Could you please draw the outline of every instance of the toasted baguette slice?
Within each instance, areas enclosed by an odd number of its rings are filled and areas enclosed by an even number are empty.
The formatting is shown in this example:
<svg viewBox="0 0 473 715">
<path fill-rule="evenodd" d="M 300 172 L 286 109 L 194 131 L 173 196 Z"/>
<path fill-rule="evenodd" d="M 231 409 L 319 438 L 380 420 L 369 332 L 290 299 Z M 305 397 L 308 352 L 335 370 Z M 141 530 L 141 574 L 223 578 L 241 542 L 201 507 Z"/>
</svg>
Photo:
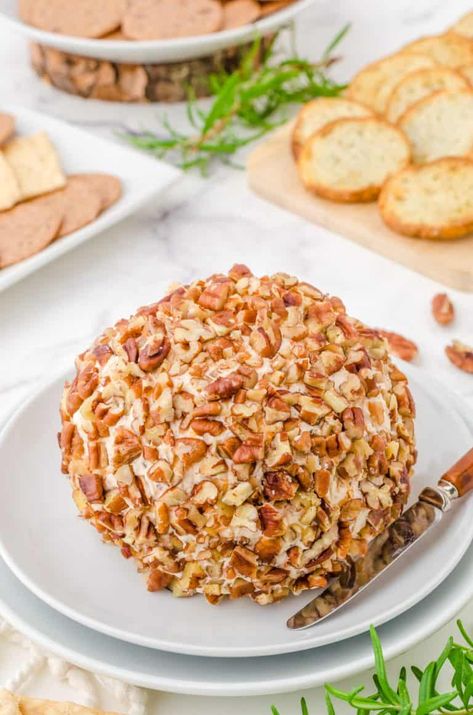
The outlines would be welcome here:
<svg viewBox="0 0 473 715">
<path fill-rule="evenodd" d="M 450 157 L 441 159 L 423 166 L 406 168 L 390 178 L 383 187 L 379 200 L 379 206 L 382 217 L 386 224 L 395 231 L 411 237 L 434 239 L 451 239 L 463 236 L 473 231 L 473 162 L 466 158 Z"/>
<path fill-rule="evenodd" d="M 320 97 L 309 102 L 299 111 L 292 135 L 292 149 L 296 160 L 299 155 L 306 140 L 314 133 L 327 124 L 341 118 L 360 117 L 364 117 L 373 116 L 373 112 L 367 107 L 357 102 L 342 98 L 330 97 Z"/>
<path fill-rule="evenodd" d="M 377 113 L 384 115 L 390 93 L 403 77 L 414 71 L 435 66 L 436 62 L 431 57 L 413 52 L 402 52 L 387 57 L 371 64 L 364 68 L 352 79 L 346 93 L 347 97 L 368 106 Z"/>
<path fill-rule="evenodd" d="M 427 55 L 440 64 L 448 67 L 455 68 L 472 63 L 473 61 L 473 41 L 466 37 L 453 32 L 446 32 L 448 33 L 437 35 L 424 37 L 414 41 L 405 46 L 404 51 L 420 53 Z"/>
<path fill-rule="evenodd" d="M 473 40 L 473 12 L 469 12 L 464 15 L 452 26 L 451 31 L 469 38 Z"/>
<path fill-rule="evenodd" d="M 302 180 L 307 189 L 322 197 L 339 202 L 365 202 L 375 200 L 383 184 L 388 177 L 406 166 L 410 160 L 410 147 L 404 135 L 397 128 L 378 118 L 353 118 L 337 120 L 327 125 L 310 137 L 304 145 L 298 161 L 298 169 Z"/>
<path fill-rule="evenodd" d="M 465 65 L 459 68 L 458 71 L 469 83 L 473 88 L 473 63 L 469 65 Z"/>
<path fill-rule="evenodd" d="M 461 92 L 438 92 L 421 100 L 408 109 L 398 122 L 398 126 L 407 135 L 412 147 L 413 159 L 415 163 L 424 163 L 448 156 L 469 156 L 473 150 L 473 91 L 465 90 Z"/>
<path fill-rule="evenodd" d="M 413 106 L 416 102 L 433 93 L 444 90 L 453 92 L 471 89 L 469 81 L 458 72 L 450 68 L 440 66 L 433 68 L 419 70 L 408 75 L 395 87 L 390 96 L 386 113 L 387 119 L 395 124 L 409 107 Z"/>
</svg>

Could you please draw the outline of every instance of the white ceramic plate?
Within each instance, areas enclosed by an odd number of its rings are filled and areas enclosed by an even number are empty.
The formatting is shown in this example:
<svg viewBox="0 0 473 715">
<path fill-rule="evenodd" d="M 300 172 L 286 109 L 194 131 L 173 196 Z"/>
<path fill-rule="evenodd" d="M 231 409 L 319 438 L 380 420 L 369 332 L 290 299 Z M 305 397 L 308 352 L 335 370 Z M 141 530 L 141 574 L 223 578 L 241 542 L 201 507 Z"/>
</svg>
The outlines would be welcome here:
<svg viewBox="0 0 473 715">
<path fill-rule="evenodd" d="M 220 696 L 264 695 L 295 691 L 318 686 L 348 677 L 373 666 L 372 651 L 368 635 L 364 634 L 341 642 L 301 653 L 259 658 L 237 658 L 217 659 L 173 654 L 128 644 L 95 632 L 68 619 L 46 605 L 23 587 L 0 558 L 0 614 L 19 630 L 46 650 L 87 670 L 151 689 L 191 695 Z M 378 629 L 386 657 L 390 659 L 407 650 L 431 635 L 454 617 L 473 596 L 473 547 L 470 547 L 458 566 L 438 588 L 418 605 Z"/>
<path fill-rule="evenodd" d="M 252 41 L 257 36 L 264 36 L 287 24 L 294 16 L 314 2 L 316 0 L 298 0 L 284 9 L 274 13 L 254 23 L 230 30 L 199 36 L 165 40 L 141 41 L 101 40 L 75 37 L 42 31 L 22 22 L 18 16 L 18 0 L 2 0 L 0 12 L 0 19 L 31 40 L 63 51 L 96 58 L 100 58 L 116 62 L 157 63 L 177 62 L 194 58 L 209 56 L 222 49 Z"/>
<path fill-rule="evenodd" d="M 105 211 L 95 220 L 81 229 L 54 242 L 37 254 L 17 264 L 0 270 L 0 292 L 41 267 L 99 233 L 111 227 L 135 211 L 143 204 L 158 193 L 166 188 L 180 176 L 180 172 L 172 166 L 145 156 L 134 150 L 121 146 L 117 143 L 105 140 L 62 121 L 41 113 L 18 106 L 1 105 L 0 110 L 15 115 L 18 135 L 33 133 L 42 130 L 46 131 L 57 149 L 65 172 L 69 174 L 80 172 L 104 172 L 113 174 L 121 179 L 123 187 L 123 195 L 115 204 Z"/>
<path fill-rule="evenodd" d="M 204 598 L 176 599 L 168 592 L 148 593 L 133 564 L 123 559 L 118 549 L 102 544 L 94 529 L 76 516 L 67 479 L 59 473 L 59 459 L 55 434 L 58 428 L 57 411 L 63 380 L 59 379 L 42 390 L 10 420 L 0 439 L 0 457 L 4 477 L 0 483 L 0 553 L 18 578 L 35 594 L 55 609 L 86 626 L 128 642 L 178 653 L 226 657 L 260 656 L 300 651 L 340 641 L 366 631 L 370 623 L 381 624 L 404 612 L 426 596 L 445 579 L 464 554 L 473 536 L 473 500 L 465 500 L 443 518 L 442 523 L 351 604 L 311 630 L 296 632 L 288 630 L 285 625 L 288 616 L 312 597 L 310 593 L 263 608 L 246 599 L 224 603 L 217 608 L 210 607 Z M 417 433 L 419 460 L 413 491 L 415 495 L 424 486 L 437 480 L 441 473 L 472 445 L 470 432 L 443 386 L 433 385 L 420 371 L 410 370 L 412 387 L 418 408 Z"/>
</svg>

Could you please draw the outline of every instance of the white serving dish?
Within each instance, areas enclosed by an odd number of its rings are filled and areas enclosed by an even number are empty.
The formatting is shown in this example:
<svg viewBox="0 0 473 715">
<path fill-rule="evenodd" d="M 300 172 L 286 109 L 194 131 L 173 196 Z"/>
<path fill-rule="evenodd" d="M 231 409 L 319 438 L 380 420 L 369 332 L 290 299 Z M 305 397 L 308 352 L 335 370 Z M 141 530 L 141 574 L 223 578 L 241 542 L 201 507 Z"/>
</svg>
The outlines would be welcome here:
<svg viewBox="0 0 473 715">
<path fill-rule="evenodd" d="M 116 142 L 103 139 L 67 123 L 36 111 L 17 106 L 1 105 L 0 110 L 15 115 L 18 135 L 23 135 L 43 130 L 47 132 L 58 151 L 64 171 L 68 174 L 80 172 L 103 172 L 113 174 L 122 180 L 123 195 L 118 201 L 88 225 L 54 242 L 38 253 L 14 265 L 0 270 L 0 292 L 60 256 L 112 226 L 139 209 L 139 207 L 175 182 L 181 174 L 177 169 L 163 162 L 147 157 L 132 149 L 121 146 Z"/>
<path fill-rule="evenodd" d="M 217 696 L 249 696 L 274 694 L 301 690 L 346 678 L 373 666 L 372 650 L 368 633 L 341 642 L 300 653 L 258 658 L 237 658 L 217 659 L 173 654 L 121 642 L 91 630 L 65 617 L 42 602 L 23 586 L 0 558 L 0 614 L 16 628 L 47 651 L 89 671 L 150 689 L 190 695 Z M 473 596 L 473 547 L 470 547 L 458 566 L 438 588 L 421 602 L 397 618 L 378 628 L 386 658 L 390 659 L 408 650 L 434 633 L 455 616 Z"/>
<path fill-rule="evenodd" d="M 103 40 L 80 38 L 42 31 L 21 21 L 18 15 L 18 0 L 2 0 L 0 11 L 0 20 L 22 34 L 30 40 L 74 54 L 124 63 L 169 63 L 209 56 L 222 49 L 252 41 L 257 35 L 262 36 L 275 31 L 287 24 L 301 11 L 316 0 L 299 0 L 285 8 L 254 23 L 230 30 L 194 37 L 165 40 L 140 41 Z"/>
<path fill-rule="evenodd" d="M 59 378 L 42 389 L 12 418 L 0 436 L 0 456 L 4 478 L 0 482 L 0 554 L 23 584 L 52 608 L 87 627 L 130 643 L 188 655 L 231 657 L 253 657 L 301 651 L 337 642 L 365 632 L 371 623 L 382 624 L 406 611 L 433 591 L 452 571 L 464 554 L 473 537 L 473 499 L 465 499 L 444 517 L 440 525 L 415 546 L 351 604 L 310 630 L 294 632 L 285 628 L 286 619 L 313 596 L 309 593 L 263 608 L 246 599 L 221 604 L 218 608 L 209 606 L 204 598 L 176 599 L 167 591 L 156 594 L 147 592 L 142 576 L 137 574 L 133 563 L 122 558 L 118 549 L 103 544 L 92 526 L 77 518 L 68 480 L 60 473 L 56 434 L 59 427 L 57 411 L 64 378 Z M 413 497 L 426 485 L 435 482 L 446 468 L 471 447 L 471 434 L 444 387 L 431 382 L 423 372 L 412 368 L 408 370 L 418 411 L 417 430 L 419 461 L 413 487 Z"/>
</svg>

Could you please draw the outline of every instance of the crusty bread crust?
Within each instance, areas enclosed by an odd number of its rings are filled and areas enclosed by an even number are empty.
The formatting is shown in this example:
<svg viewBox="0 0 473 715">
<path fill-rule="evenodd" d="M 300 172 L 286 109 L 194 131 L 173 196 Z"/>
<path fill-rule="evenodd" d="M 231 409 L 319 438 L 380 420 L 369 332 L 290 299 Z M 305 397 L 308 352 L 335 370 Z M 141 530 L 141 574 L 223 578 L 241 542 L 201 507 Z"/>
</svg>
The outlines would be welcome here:
<svg viewBox="0 0 473 715">
<path fill-rule="evenodd" d="M 379 199 L 379 209 L 384 222 L 394 231 L 407 236 L 425 239 L 448 240 L 465 236 L 473 231 L 473 161 L 460 157 L 446 157 L 422 166 L 410 166 L 388 179 L 381 192 Z M 412 200 L 414 188 L 420 187 L 421 182 L 428 185 L 428 178 L 436 177 L 428 187 L 428 193 L 423 195 L 423 205 L 419 205 L 417 220 L 413 220 L 402 206 L 404 195 Z M 441 220 L 432 221 L 431 204 L 442 206 L 444 214 Z M 455 190 L 460 185 L 459 195 L 468 190 L 471 200 L 469 206 L 464 206 L 463 196 L 459 204 L 455 196 Z M 448 218 L 447 204 L 451 199 L 450 218 Z M 459 217 L 459 208 L 463 208 L 463 214 Z M 439 174 L 445 181 L 439 182 Z"/>
<path fill-rule="evenodd" d="M 473 92 L 470 88 L 459 92 L 438 91 L 420 100 L 410 107 L 400 118 L 397 125 L 405 134 L 411 143 L 414 163 L 423 163 L 449 156 L 469 156 L 473 151 Z M 452 116 L 447 119 L 446 114 L 449 108 L 447 104 L 453 106 Z M 463 111 L 458 111 L 458 102 L 463 102 Z M 452 125 L 453 121 L 462 122 L 462 127 Z"/>
<path fill-rule="evenodd" d="M 299 174 L 306 188 L 317 195 L 336 202 L 347 203 L 370 202 L 376 199 L 387 176 L 409 165 L 411 153 L 409 143 L 404 134 L 397 128 L 380 119 L 372 117 L 364 118 L 340 119 L 330 123 L 314 134 L 310 138 L 305 144 L 298 160 L 298 168 Z M 362 153 L 365 162 L 357 167 L 361 179 L 366 171 L 366 181 L 364 184 L 355 186 L 355 181 L 351 188 L 339 186 L 334 175 L 333 183 L 321 180 L 314 169 L 317 162 L 314 152 L 326 142 L 337 141 L 336 135 L 340 132 L 350 131 L 357 127 L 367 129 L 372 128 L 374 136 L 367 142 L 365 137 L 359 140 L 367 145 Z M 369 166 L 369 153 L 381 138 L 375 134 L 381 128 L 385 132 L 386 142 L 394 140 L 397 144 L 396 149 L 399 153 L 398 157 L 393 156 L 386 163 L 386 170 L 380 178 L 374 181 L 369 178 L 369 174 L 366 170 Z M 347 173 L 353 172 L 353 166 L 348 166 L 348 152 L 344 151 L 342 157 L 347 159 Z"/>
<path fill-rule="evenodd" d="M 450 31 L 442 34 L 423 37 L 410 43 L 404 47 L 404 51 L 421 53 L 427 55 L 439 64 L 450 67 L 456 68 L 473 62 L 473 41 L 466 37 L 455 32 Z"/>
<path fill-rule="evenodd" d="M 297 159 L 301 153 L 303 145 L 310 135 L 314 133 L 329 123 L 340 118 L 359 117 L 365 117 L 374 116 L 370 108 L 356 101 L 341 97 L 319 97 L 312 100 L 303 106 L 299 112 L 292 133 L 291 143 L 293 155 Z M 316 128 L 311 131 L 307 135 L 307 125 L 312 123 L 317 124 Z"/>
<path fill-rule="evenodd" d="M 396 123 L 409 108 L 422 99 L 438 91 L 459 91 L 471 89 L 468 79 L 459 72 L 451 68 L 438 66 L 415 71 L 402 78 L 392 91 L 389 98 L 386 111 L 386 116 L 389 121 Z"/>
<path fill-rule="evenodd" d="M 405 76 L 411 72 L 420 69 L 437 66 L 435 60 L 425 54 L 418 52 L 410 52 L 402 51 L 381 59 L 366 66 L 352 79 L 346 92 L 348 98 L 364 104 L 379 114 L 384 114 L 389 96 L 395 85 Z"/>
</svg>

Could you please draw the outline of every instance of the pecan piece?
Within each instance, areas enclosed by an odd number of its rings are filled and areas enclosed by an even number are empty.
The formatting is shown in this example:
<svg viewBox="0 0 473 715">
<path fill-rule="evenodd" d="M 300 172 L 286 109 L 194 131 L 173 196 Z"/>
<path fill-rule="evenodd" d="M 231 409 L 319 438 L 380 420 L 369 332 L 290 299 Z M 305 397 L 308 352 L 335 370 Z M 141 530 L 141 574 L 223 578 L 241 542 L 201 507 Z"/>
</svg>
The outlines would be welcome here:
<svg viewBox="0 0 473 715">
<path fill-rule="evenodd" d="M 187 468 L 201 460 L 205 456 L 207 449 L 207 445 L 203 440 L 190 438 L 181 438 L 176 440 L 175 444 L 177 453 L 185 468 Z"/>
<path fill-rule="evenodd" d="M 170 583 L 173 577 L 172 575 L 163 572 L 156 568 L 150 571 L 148 576 L 147 583 L 147 587 L 148 591 L 152 592 L 159 591 L 167 587 Z"/>
<path fill-rule="evenodd" d="M 441 293 L 434 296 L 432 300 L 432 314 L 437 323 L 441 325 L 448 325 L 454 320 L 455 314 L 454 306 L 446 293 Z"/>
<path fill-rule="evenodd" d="M 207 387 L 207 392 L 210 400 L 228 399 L 238 392 L 243 386 L 243 377 L 236 372 L 225 377 L 220 378 L 211 383 Z"/>
<path fill-rule="evenodd" d="M 242 264 L 234 264 L 228 273 L 229 277 L 236 281 L 237 281 L 243 277 L 249 277 L 253 275 L 250 270 L 246 265 Z"/>
<path fill-rule="evenodd" d="M 245 547 L 237 546 L 233 551 L 230 559 L 230 563 L 236 572 L 240 573 L 242 576 L 246 576 L 252 578 L 256 578 L 257 568 L 257 557 L 255 553 Z"/>
<path fill-rule="evenodd" d="M 263 459 L 264 455 L 263 435 L 255 435 L 243 441 L 243 442 L 236 450 L 233 454 L 233 461 L 237 464 L 250 464 Z"/>
<path fill-rule="evenodd" d="M 361 408 L 357 407 L 348 407 L 341 414 L 344 428 L 348 436 L 352 439 L 358 439 L 362 437 L 364 433 L 365 425 L 364 417 Z"/>
<path fill-rule="evenodd" d="M 170 341 L 165 337 L 163 337 L 146 346 L 139 352 L 138 363 L 139 367 L 145 372 L 150 372 L 160 366 L 170 351 Z"/>
<path fill-rule="evenodd" d="M 221 311 L 223 308 L 228 297 L 230 289 L 230 283 L 221 282 L 211 285 L 203 291 L 198 300 L 199 305 L 205 308 L 215 311 Z"/>
<path fill-rule="evenodd" d="M 129 361 L 136 363 L 138 358 L 138 349 L 136 341 L 133 337 L 129 337 L 125 342 L 123 346 L 127 354 Z"/>
<path fill-rule="evenodd" d="M 280 511 L 270 504 L 263 504 L 259 510 L 259 516 L 262 526 L 264 535 L 269 537 L 282 535 L 283 531 L 282 526 L 283 519 Z"/>
<path fill-rule="evenodd" d="M 385 338 L 388 343 L 389 348 L 391 352 L 401 359 L 410 362 L 418 355 L 418 347 L 414 342 L 395 332 L 378 329 L 378 333 Z"/>
<path fill-rule="evenodd" d="M 92 474 L 88 474 L 84 475 L 81 475 L 78 480 L 80 488 L 83 493 L 89 502 L 98 502 L 102 501 L 103 495 L 103 483 L 100 476 Z"/>
<path fill-rule="evenodd" d="M 87 399 L 93 393 L 97 386 L 99 378 L 97 372 L 92 364 L 88 364 L 78 373 L 77 380 L 77 384 L 76 388 L 79 395 L 83 400 Z"/>
<path fill-rule="evenodd" d="M 197 434 L 201 436 L 205 434 L 209 434 L 213 436 L 217 436 L 222 433 L 225 429 L 224 425 L 220 422 L 215 420 L 199 419 L 194 419 L 190 424 L 191 429 Z"/>
<path fill-rule="evenodd" d="M 264 328 L 260 327 L 252 331 L 250 335 L 250 343 L 254 350 L 262 357 L 266 357 L 271 358 L 275 356 L 280 347 L 282 339 L 281 332 L 276 325 L 272 325 L 272 326 L 268 333 Z"/>
<path fill-rule="evenodd" d="M 288 473 L 283 471 L 269 471 L 271 472 L 266 472 L 263 478 L 263 492 L 265 497 L 270 501 L 287 500 L 291 500 L 296 494 L 298 487 L 298 483 L 292 479 Z"/>
<path fill-rule="evenodd" d="M 129 430 L 119 427 L 116 432 L 114 445 L 115 449 L 113 459 L 114 466 L 120 466 L 132 462 L 135 458 L 141 454 L 141 446 L 138 436 Z"/>
<path fill-rule="evenodd" d="M 473 374 L 473 348 L 459 341 L 455 340 L 444 349 L 446 354 L 451 363 L 461 370 L 468 373 Z"/>
</svg>

